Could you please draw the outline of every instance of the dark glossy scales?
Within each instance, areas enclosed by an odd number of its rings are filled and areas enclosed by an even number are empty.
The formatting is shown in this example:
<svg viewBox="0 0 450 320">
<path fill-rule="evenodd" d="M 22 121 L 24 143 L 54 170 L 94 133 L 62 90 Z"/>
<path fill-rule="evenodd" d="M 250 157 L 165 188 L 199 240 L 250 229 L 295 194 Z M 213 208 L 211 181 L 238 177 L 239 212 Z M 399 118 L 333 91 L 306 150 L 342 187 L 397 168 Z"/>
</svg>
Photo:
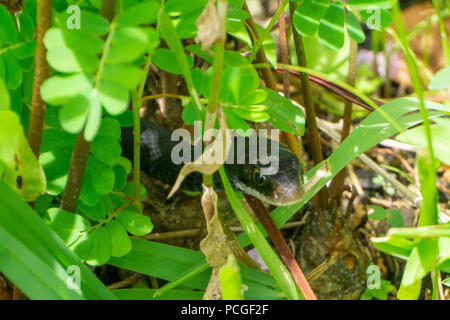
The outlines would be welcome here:
<svg viewBox="0 0 450 320">
<path fill-rule="evenodd" d="M 244 138 L 243 144 L 245 151 L 238 147 L 237 137 L 233 137 L 233 153 L 228 157 L 233 161 L 227 161 L 225 168 L 228 177 L 235 190 L 251 194 L 267 202 L 279 205 L 300 196 L 302 190 L 302 184 L 299 180 L 300 172 L 300 165 L 298 159 L 287 148 L 275 141 L 266 138 L 256 139 L 257 144 L 250 144 L 250 138 Z M 153 177 L 169 185 L 174 184 L 183 164 L 175 164 L 171 158 L 172 149 L 182 143 L 186 144 L 186 148 L 191 148 L 191 155 L 194 155 L 194 147 L 188 142 L 183 140 L 171 141 L 172 132 L 168 129 L 151 122 L 141 119 L 141 140 L 140 144 L 141 150 L 141 170 Z M 261 177 L 261 172 L 268 166 L 260 163 L 259 154 L 256 163 L 249 163 L 249 145 L 256 146 L 256 150 L 259 150 L 259 143 L 265 143 L 268 150 L 267 154 L 271 156 L 271 146 L 279 149 L 279 170 L 275 173 Z M 122 155 L 133 161 L 133 127 L 122 128 Z M 202 177 L 200 173 L 195 172 L 186 177 L 180 189 L 191 191 L 202 191 Z M 217 191 L 224 189 L 217 171 L 214 175 L 214 186 Z"/>
</svg>

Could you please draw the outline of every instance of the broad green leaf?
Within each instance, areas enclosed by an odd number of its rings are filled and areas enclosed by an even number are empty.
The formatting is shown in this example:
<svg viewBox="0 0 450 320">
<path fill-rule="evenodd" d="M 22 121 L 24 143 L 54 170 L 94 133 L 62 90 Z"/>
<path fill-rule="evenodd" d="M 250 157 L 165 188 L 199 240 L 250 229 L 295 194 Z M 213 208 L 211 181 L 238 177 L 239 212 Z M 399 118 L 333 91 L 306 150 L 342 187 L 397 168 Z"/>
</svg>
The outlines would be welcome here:
<svg viewBox="0 0 450 320">
<path fill-rule="evenodd" d="M 0 111 L 4 111 L 9 109 L 10 107 L 10 96 L 8 91 L 3 80 L 2 80 L 0 76 Z"/>
<path fill-rule="evenodd" d="M 180 279 L 178 284 L 182 283 L 185 285 L 196 289 L 205 290 L 210 276 L 210 270 L 204 256 L 201 252 L 186 249 L 155 242 L 136 239 L 131 239 L 132 243 L 132 249 L 130 253 L 120 258 L 111 258 L 108 263 L 115 266 L 174 282 Z M 275 288 L 276 284 L 271 276 L 263 272 L 243 266 L 241 266 L 241 272 L 243 284 L 249 288 L 244 293 L 246 299 L 279 299 L 284 296 Z M 166 290 L 163 295 L 171 292 Z M 165 268 L 160 267 L 163 264 Z"/>
<path fill-rule="evenodd" d="M 0 131 L 0 162 L 3 162 L 6 166 L 11 167 L 14 165 L 15 156 L 18 148 L 19 134 L 20 129 L 21 131 L 19 116 L 18 118 L 17 114 L 11 111 L 0 111 L 0 124 L 1 122 Z M 6 91 L 7 95 L 9 93 Z M 1 85 L 1 79 L 0 82 Z"/>
<path fill-rule="evenodd" d="M 390 209 L 388 212 L 388 221 L 391 226 L 395 228 L 399 228 L 404 226 L 404 220 L 400 210 Z"/>
<path fill-rule="evenodd" d="M 262 122 L 267 121 L 271 118 L 270 117 L 269 113 L 265 111 L 258 111 L 260 110 L 254 111 L 252 110 L 244 107 L 240 107 L 238 108 L 234 108 L 232 109 L 235 114 L 243 119 L 248 120 L 254 122 Z"/>
<path fill-rule="evenodd" d="M 112 293 L 120 300 L 202 300 L 205 291 L 180 290 L 172 290 L 168 292 L 157 297 L 153 297 L 157 289 L 120 289 L 118 290 L 112 290 Z"/>
<path fill-rule="evenodd" d="M 427 87 L 431 90 L 436 90 L 445 89 L 450 87 L 450 66 L 440 70 L 436 73 L 431 81 Z"/>
<path fill-rule="evenodd" d="M 332 50 L 337 50 L 343 47 L 345 35 L 344 31 L 345 25 L 345 9 L 339 2 L 335 2 L 330 5 L 322 18 L 320 22 L 319 29 L 319 40 L 321 44 L 328 48 Z"/>
<path fill-rule="evenodd" d="M 183 74 L 183 69 L 177 59 L 176 55 L 171 50 L 164 48 L 159 48 L 154 51 L 152 57 L 152 61 L 155 65 L 164 70 L 170 73 L 179 75 Z M 193 64 L 193 60 L 191 56 L 186 55 L 186 59 L 188 63 L 188 67 L 191 68 Z"/>
<path fill-rule="evenodd" d="M 116 220 L 111 220 L 105 227 L 108 232 L 110 238 L 111 246 L 111 255 L 114 257 L 120 257 L 128 253 L 131 249 L 131 242 L 129 237 L 123 226 Z"/>
<path fill-rule="evenodd" d="M 62 128 L 66 131 L 72 134 L 76 134 L 80 132 L 83 128 L 86 121 L 87 116 L 89 112 L 91 100 L 84 95 L 78 95 L 67 102 L 63 105 L 59 113 L 59 118 Z"/>
<path fill-rule="evenodd" d="M 114 119 L 106 118 L 102 119 L 99 131 L 94 140 L 91 146 L 90 153 L 94 155 L 98 159 L 108 165 L 112 165 L 116 163 L 120 157 L 121 153 L 121 147 L 119 142 L 120 136 L 120 125 L 118 121 Z"/>
<path fill-rule="evenodd" d="M 2 55 L 4 60 L 5 72 L 5 84 L 8 89 L 13 90 L 17 89 L 21 84 L 23 80 L 23 72 L 20 65 L 18 59 L 10 52 L 12 51 L 8 51 Z"/>
<path fill-rule="evenodd" d="M 229 0 L 230 7 L 233 8 L 242 8 L 243 5 L 245 0 Z"/>
<path fill-rule="evenodd" d="M 44 221 L 50 228 L 56 232 L 66 245 L 70 244 L 80 236 L 80 232 L 87 230 L 91 225 L 89 221 L 85 218 L 77 214 L 73 213 L 57 208 L 51 208 L 44 214 Z"/>
<path fill-rule="evenodd" d="M 118 28 L 115 33 L 114 36 L 113 46 L 109 49 L 106 60 L 107 63 L 119 63 L 132 62 L 145 52 L 147 47 L 149 43 L 149 36 L 147 32 L 141 28 L 137 27 L 125 27 L 123 28 Z"/>
<path fill-rule="evenodd" d="M 362 11 L 360 13 L 362 19 L 368 27 L 369 29 L 380 30 L 389 27 L 392 23 L 393 19 L 392 18 L 392 13 L 384 8 L 379 9 L 375 7 L 370 8 Z"/>
<path fill-rule="evenodd" d="M 70 99 L 80 94 L 83 94 L 88 91 L 92 91 L 94 79 L 93 75 L 89 73 L 79 73 L 68 76 L 54 76 L 44 81 L 41 87 L 41 95 L 44 101 L 50 104 L 55 105 L 61 105 L 65 103 Z"/>
<path fill-rule="evenodd" d="M 50 28 L 46 33 L 44 39 L 44 43 L 47 49 L 51 51 L 52 50 L 63 47 L 69 48 L 74 51 L 91 55 L 98 55 L 103 51 L 104 41 L 87 32 L 82 29 L 80 30 L 75 29 L 73 30 L 66 30 L 58 28 Z"/>
<path fill-rule="evenodd" d="M 11 15 L 5 7 L 1 3 L 0 6 L 0 38 L 5 44 L 10 45 L 14 44 L 18 42 L 18 31 L 15 23 Z"/>
<path fill-rule="evenodd" d="M 235 114 L 231 108 L 226 107 L 222 107 L 223 112 L 224 111 L 226 118 L 227 123 L 230 128 L 234 130 L 242 130 L 240 131 L 236 131 L 243 134 L 248 132 L 249 133 L 245 136 L 249 136 L 251 131 L 247 131 L 251 128 L 246 121 L 245 121 L 240 117 L 236 115 Z"/>
<path fill-rule="evenodd" d="M 376 7 L 381 8 L 388 9 L 392 7 L 392 1 L 388 0 L 348 0 L 348 4 L 354 8 L 361 9 L 363 9 L 371 7 Z"/>
<path fill-rule="evenodd" d="M 324 1 L 305 0 L 296 10 L 293 17 L 293 24 L 297 31 L 302 35 L 306 36 L 315 34 L 318 30 L 320 21 L 325 13 L 325 12 L 329 6 L 329 1 L 323 0 Z"/>
<path fill-rule="evenodd" d="M 117 214 L 117 219 L 129 233 L 138 236 L 142 236 L 146 235 L 152 231 L 153 225 L 149 217 L 135 212 L 127 211 L 122 211 Z"/>
<path fill-rule="evenodd" d="M 115 299 L 101 282 L 64 244 L 56 235 L 30 207 L 2 181 L 0 181 L 0 255 L 9 259 L 0 259 L 0 271 L 19 288 L 29 299 Z M 66 284 L 68 277 L 67 268 L 71 266 L 79 267 L 81 290 L 70 290 Z"/>
<path fill-rule="evenodd" d="M 14 165 L 5 169 L 3 180 L 26 201 L 34 201 L 38 195 L 45 192 L 46 188 L 46 179 L 43 170 L 31 149 L 21 127 L 17 132 L 18 138 L 16 147 L 16 151 L 14 155 Z"/>
<path fill-rule="evenodd" d="M 18 17 L 19 22 L 20 26 L 20 33 L 25 40 L 33 40 L 35 32 L 35 26 L 32 20 L 29 15 L 25 12 L 21 12 Z"/>
<path fill-rule="evenodd" d="M 96 192 L 101 195 L 104 195 L 112 191 L 114 184 L 114 173 L 112 168 L 102 162 L 95 157 L 89 155 L 87 171 L 86 174 L 85 179 L 90 179 L 93 187 Z"/>
<path fill-rule="evenodd" d="M 144 75 L 144 71 L 140 68 L 136 67 L 132 65 L 124 64 L 114 64 L 110 65 L 106 65 L 104 69 L 102 75 L 102 80 L 107 81 L 113 82 L 122 86 L 129 90 L 135 89 L 141 82 Z"/>
<path fill-rule="evenodd" d="M 372 238 L 371 241 L 373 245 L 376 249 L 394 256 L 405 260 L 408 259 L 412 249 L 414 248 L 414 242 L 403 238 L 392 236 L 393 237 L 388 237 Z"/>
<path fill-rule="evenodd" d="M 358 19 L 353 12 L 349 10 L 348 12 L 347 10 L 347 31 L 350 37 L 354 39 L 357 43 L 362 43 L 366 40 L 365 35 L 358 20 Z"/>
<path fill-rule="evenodd" d="M 387 213 L 385 209 L 383 207 L 376 205 L 372 205 L 368 206 L 372 209 L 373 209 L 373 212 L 370 212 L 368 215 L 369 218 L 375 220 L 381 220 L 385 219 Z"/>
<path fill-rule="evenodd" d="M 113 115 L 117 115 L 120 114 L 126 110 L 129 104 L 129 92 L 126 88 L 119 84 L 109 81 L 101 81 L 99 89 L 99 97 L 100 101 L 107 112 Z"/>
<path fill-rule="evenodd" d="M 240 272 L 240 268 L 238 263 L 236 259 L 233 255 L 230 255 L 226 264 L 221 267 L 219 273 L 219 277 L 221 288 L 222 300 L 243 300 L 244 298 L 242 291 L 242 282 Z"/>
<path fill-rule="evenodd" d="M 128 174 L 124 166 L 118 164 L 113 167 L 113 169 L 115 176 L 115 182 L 114 189 L 118 190 L 122 190 L 125 186 Z"/>
<path fill-rule="evenodd" d="M 37 213 L 42 214 L 44 214 L 50 207 L 51 206 L 54 199 L 54 197 L 47 193 L 44 194 L 40 195 L 36 198 L 36 199 L 34 203 L 34 209 Z"/>
<path fill-rule="evenodd" d="M 155 0 L 148 1 L 142 2 L 129 7 L 122 12 L 120 14 L 117 18 L 117 23 L 121 26 L 134 26 L 142 24 L 151 24 L 156 22 L 157 17 L 159 9 L 159 2 Z"/>
<path fill-rule="evenodd" d="M 11 52 L 16 58 L 21 59 L 27 59 L 33 57 L 35 53 L 36 47 L 36 41 L 31 40 L 31 41 L 22 42 L 19 44 L 10 49 Z"/>
<path fill-rule="evenodd" d="M 93 231 L 90 240 L 91 242 L 91 246 L 89 252 L 85 262 L 93 266 L 99 266 L 104 264 L 110 259 L 111 255 L 111 246 L 110 237 L 105 227 L 99 227 Z"/>
<path fill-rule="evenodd" d="M 82 193 L 80 197 L 80 200 L 77 204 L 77 210 L 93 221 L 101 222 L 105 220 L 108 213 L 103 202 L 101 200 L 103 198 L 94 191 L 89 193 L 92 197 L 93 193 L 98 198 L 97 202 L 91 205 L 84 196 L 86 186 L 83 182 L 82 189 Z M 87 190 L 90 191 L 92 190 Z"/>
<path fill-rule="evenodd" d="M 269 114 L 270 118 L 268 121 L 275 127 L 283 131 L 291 133 L 297 135 L 303 135 L 305 128 L 305 120 L 303 112 L 300 108 L 294 105 L 291 100 L 281 96 L 281 95 L 274 91 L 270 89 L 263 89 L 267 94 L 267 99 L 262 103 L 270 107 L 265 111 Z"/>
<path fill-rule="evenodd" d="M 94 35 L 104 35 L 108 32 L 109 28 L 109 22 L 99 14 L 84 10 L 81 10 L 80 14 L 80 18 L 81 28 L 84 32 L 87 32 Z M 68 22 L 72 21 L 73 17 L 71 18 L 72 14 L 67 13 L 65 9 L 61 14 L 57 15 L 55 19 L 59 27 L 63 29 L 71 31 L 68 27 Z"/>
<path fill-rule="evenodd" d="M 101 121 L 102 113 L 102 109 L 98 92 L 99 91 L 89 92 L 88 98 L 90 99 L 90 106 L 85 129 L 84 134 L 84 138 L 89 142 L 93 141 L 96 135 L 100 125 Z"/>
<path fill-rule="evenodd" d="M 260 89 L 253 91 L 242 97 L 239 101 L 239 105 L 243 106 L 247 106 L 256 105 L 261 103 L 266 100 L 267 96 L 267 92 L 261 89 Z"/>
<path fill-rule="evenodd" d="M 63 73 L 88 72 L 92 72 L 96 70 L 99 64 L 99 60 L 96 56 L 89 54 L 72 50 L 72 49 L 64 47 L 58 47 L 52 49 L 48 51 L 47 56 L 47 60 L 50 66 L 56 70 Z"/>
</svg>

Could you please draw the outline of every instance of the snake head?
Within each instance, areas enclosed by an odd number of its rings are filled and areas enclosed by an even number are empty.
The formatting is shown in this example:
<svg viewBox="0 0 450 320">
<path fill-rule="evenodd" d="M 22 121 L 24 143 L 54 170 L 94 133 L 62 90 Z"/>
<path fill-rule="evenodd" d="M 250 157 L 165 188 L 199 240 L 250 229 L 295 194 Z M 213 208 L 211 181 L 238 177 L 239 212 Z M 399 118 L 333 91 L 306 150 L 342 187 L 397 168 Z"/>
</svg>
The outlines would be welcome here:
<svg viewBox="0 0 450 320">
<path fill-rule="evenodd" d="M 287 148 L 278 142 L 270 141 L 272 143 L 269 152 L 270 156 L 264 162 L 260 156 L 254 165 L 245 154 L 245 163 L 243 163 L 244 155 L 240 159 L 240 153 L 237 154 L 235 160 L 237 159 L 239 164 L 226 164 L 225 169 L 233 186 L 238 191 L 246 193 L 275 206 L 288 206 L 301 200 L 304 194 L 303 181 L 303 172 L 302 167 L 297 157 Z M 278 149 L 278 152 L 272 152 L 274 147 Z"/>
</svg>

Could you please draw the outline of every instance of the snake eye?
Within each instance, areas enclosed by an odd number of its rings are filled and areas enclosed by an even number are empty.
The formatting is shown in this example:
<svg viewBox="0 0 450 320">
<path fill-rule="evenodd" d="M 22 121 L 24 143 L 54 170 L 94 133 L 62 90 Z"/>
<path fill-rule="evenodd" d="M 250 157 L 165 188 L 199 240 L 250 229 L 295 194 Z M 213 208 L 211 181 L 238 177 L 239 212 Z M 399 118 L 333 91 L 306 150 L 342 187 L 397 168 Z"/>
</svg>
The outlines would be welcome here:
<svg viewBox="0 0 450 320">
<path fill-rule="evenodd" d="M 253 179 L 255 183 L 259 186 L 261 186 L 265 184 L 267 180 L 266 176 L 262 175 L 262 174 L 259 169 L 255 169 L 253 173 Z"/>
</svg>

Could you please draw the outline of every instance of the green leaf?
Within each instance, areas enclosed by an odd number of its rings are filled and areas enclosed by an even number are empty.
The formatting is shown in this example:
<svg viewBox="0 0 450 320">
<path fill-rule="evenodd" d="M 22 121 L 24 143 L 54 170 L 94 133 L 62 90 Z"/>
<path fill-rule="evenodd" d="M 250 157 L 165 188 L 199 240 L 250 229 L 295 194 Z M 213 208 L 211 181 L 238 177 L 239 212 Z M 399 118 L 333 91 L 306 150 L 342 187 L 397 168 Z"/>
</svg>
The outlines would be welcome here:
<svg viewBox="0 0 450 320">
<path fill-rule="evenodd" d="M 52 49 L 48 51 L 47 56 L 47 60 L 50 66 L 54 68 L 54 69 L 63 73 L 86 72 L 92 72 L 96 70 L 99 64 L 99 60 L 96 56 L 72 50 L 72 49 L 64 47 L 58 47 Z"/>
<path fill-rule="evenodd" d="M 131 250 L 131 242 L 129 237 L 127 233 L 124 228 L 118 221 L 112 220 L 105 227 L 108 232 L 110 238 L 111 246 L 111 251 L 112 249 L 111 255 L 114 257 L 121 257 L 126 254 Z"/>
<path fill-rule="evenodd" d="M 120 211 L 117 216 L 117 219 L 129 233 L 138 236 L 144 236 L 151 232 L 153 228 L 153 225 L 149 217 L 135 212 L 129 211 Z"/>
<path fill-rule="evenodd" d="M 159 9 L 159 5 L 158 1 L 154 0 L 150 0 L 133 5 L 124 10 L 117 18 L 117 23 L 122 26 L 134 26 L 142 24 L 152 24 L 156 22 L 157 17 Z"/>
<path fill-rule="evenodd" d="M 242 292 L 242 282 L 240 272 L 240 268 L 238 263 L 236 259 L 233 255 L 230 255 L 226 264 L 221 267 L 219 273 L 219 277 L 221 288 L 222 300 L 243 300 L 244 298 Z"/>
<path fill-rule="evenodd" d="M 43 221 L 41 217 L 35 212 L 16 194 L 0 180 L 0 256 L 9 258 L 0 260 L 0 271 L 19 288 L 29 299 L 114 299 L 114 297 L 94 274 L 75 256 Z M 66 284 L 68 278 L 67 267 L 76 266 L 80 268 L 80 290 L 70 290 Z"/>
<path fill-rule="evenodd" d="M 99 131 L 91 145 L 90 153 L 94 155 L 98 159 L 108 165 L 113 165 L 117 162 L 120 157 L 121 153 L 121 147 L 119 142 L 120 136 L 120 125 L 118 121 L 110 118 L 106 118 L 102 119 Z"/>
<path fill-rule="evenodd" d="M 91 246 L 88 255 L 85 262 L 93 266 L 99 266 L 104 264 L 110 259 L 112 250 L 111 247 L 110 237 L 105 227 L 99 227 L 93 231 L 91 237 L 90 242 L 91 240 Z"/>
<path fill-rule="evenodd" d="M 179 75 L 183 74 L 183 69 L 178 61 L 176 56 L 174 52 L 166 48 L 159 48 L 154 51 L 152 57 L 152 61 L 155 65 L 164 70 L 170 73 Z M 188 67 L 192 69 L 193 61 L 191 56 L 185 54 L 188 63 Z"/>
<path fill-rule="evenodd" d="M 85 10 L 80 10 L 80 19 L 82 30 L 91 34 L 99 36 L 103 36 L 108 32 L 109 28 L 109 22 L 99 14 L 95 13 Z M 63 29 L 71 31 L 71 29 L 68 29 L 67 22 L 72 21 L 71 14 L 69 14 L 64 10 L 61 14 L 57 15 L 55 19 L 59 27 Z"/>
<path fill-rule="evenodd" d="M 88 73 L 79 73 L 68 76 L 54 76 L 44 81 L 41 87 L 41 95 L 44 101 L 50 104 L 55 105 L 61 105 L 65 103 L 70 99 L 84 93 L 88 91 L 92 91 L 93 87 L 94 78 L 92 74 Z"/>
<path fill-rule="evenodd" d="M 89 142 L 93 141 L 96 135 L 99 128 L 101 122 L 102 112 L 99 96 L 97 91 L 93 92 L 94 93 L 89 93 L 88 97 L 90 101 L 90 106 L 85 129 L 84 134 L 84 138 Z"/>
<path fill-rule="evenodd" d="M 388 0 L 348 0 L 348 4 L 354 8 L 361 9 L 365 9 L 372 6 L 381 8 L 388 9 L 392 7 L 392 1 Z"/>
<path fill-rule="evenodd" d="M 23 72 L 20 65 L 18 59 L 10 52 L 12 51 L 7 51 L 3 56 L 5 68 L 5 84 L 8 89 L 13 90 L 17 89 L 21 84 L 23 80 Z"/>
<path fill-rule="evenodd" d="M 369 207 L 375 211 L 369 213 L 368 216 L 370 219 L 377 220 L 381 220 L 385 219 L 387 212 L 383 207 L 376 205 L 370 205 Z"/>
<path fill-rule="evenodd" d="M 357 43 L 362 43 L 366 40 L 365 35 L 358 20 L 358 19 L 352 11 L 347 11 L 347 31 L 350 37 L 354 39 Z"/>
<path fill-rule="evenodd" d="M 116 115 L 120 114 L 126 110 L 129 104 L 129 92 L 126 88 L 119 84 L 109 81 L 101 81 L 99 89 L 99 97 L 100 101 L 108 113 L 112 115 Z"/>
<path fill-rule="evenodd" d="M 90 107 L 91 100 L 84 95 L 79 95 L 69 100 L 69 101 L 64 104 L 59 113 L 59 120 L 63 129 L 70 133 L 75 134 L 79 133 L 83 129 Z"/>
<path fill-rule="evenodd" d="M 404 225 L 404 220 L 400 210 L 398 210 L 390 209 L 388 212 L 388 221 L 391 226 L 395 228 L 403 227 Z"/>
<path fill-rule="evenodd" d="M 345 33 L 344 35 L 345 21 L 345 9 L 339 2 L 335 2 L 328 7 L 328 8 L 320 22 L 319 29 L 319 39 L 321 44 L 328 48 L 332 50 L 338 50 L 343 47 L 344 43 Z"/>
<path fill-rule="evenodd" d="M 141 82 L 144 75 L 144 71 L 140 68 L 127 64 L 114 64 L 110 65 L 106 65 L 103 72 L 102 77 L 103 80 L 113 82 L 122 86 L 129 90 L 135 89 Z"/>
<path fill-rule="evenodd" d="M 165 294 L 155 297 L 156 289 L 120 289 L 118 290 L 112 290 L 112 292 L 118 299 L 123 300 L 202 300 L 205 291 L 180 290 L 173 290 Z"/>
<path fill-rule="evenodd" d="M 305 0 L 296 10 L 294 14 L 293 20 L 293 24 L 296 29 L 301 35 L 305 36 L 312 35 L 316 33 L 319 27 L 320 21 L 325 13 L 329 5 L 329 1 L 324 0 L 322 1 Z"/>
<path fill-rule="evenodd" d="M 101 195 L 104 195 L 111 192 L 114 186 L 114 179 L 115 177 L 112 168 L 102 162 L 95 157 L 89 155 L 87 171 L 85 179 L 90 179 L 93 187 L 96 192 Z"/>
<path fill-rule="evenodd" d="M 19 137 L 20 126 L 20 122 L 19 118 L 15 112 L 9 111 L 0 111 L 0 123 L 2 124 L 0 127 L 0 141 L 3 141 L 0 144 L 0 162 L 3 162 L 6 166 L 11 167 L 14 165 L 15 155 L 17 153 Z M 9 93 L 6 91 L 7 95 Z M 1 78 L 0 83 L 1 85 Z"/>
<path fill-rule="evenodd" d="M 22 42 L 13 48 L 10 49 L 10 52 L 14 55 L 19 59 L 27 59 L 33 57 L 35 53 L 36 47 L 36 41 L 25 41 L 27 42 Z"/>
<path fill-rule="evenodd" d="M 392 24 L 393 19 L 392 18 L 392 13 L 385 9 L 369 8 L 371 9 L 363 10 L 360 13 L 362 19 L 369 28 L 369 29 L 382 30 L 388 27 Z"/>
<path fill-rule="evenodd" d="M 147 32 L 143 29 L 138 27 L 126 27 L 122 28 L 118 28 L 115 33 L 113 37 L 113 46 L 109 50 L 107 55 L 106 62 L 112 64 L 129 62 L 133 61 L 143 54 L 146 50 L 149 43 L 149 36 Z"/>
<path fill-rule="evenodd" d="M 90 55 L 98 55 L 103 52 L 104 41 L 101 39 L 96 37 L 83 29 L 79 30 L 76 29 L 72 30 L 67 30 L 56 28 L 50 28 L 46 33 L 44 39 L 44 43 L 47 49 L 47 50 L 51 51 L 58 48 L 68 48 L 74 51 Z"/>
<path fill-rule="evenodd" d="M 436 73 L 431 81 L 427 87 L 431 90 L 438 90 L 445 89 L 450 87 L 450 66 L 440 70 Z"/>
<path fill-rule="evenodd" d="M 15 23 L 12 17 L 6 8 L 1 3 L 0 6 L 0 38 L 5 44 L 10 45 L 14 44 L 18 42 L 18 31 Z"/>
<path fill-rule="evenodd" d="M 10 107 L 10 98 L 9 93 L 5 85 L 4 81 L 3 81 L 0 76 L 0 111 L 8 110 Z"/>
<path fill-rule="evenodd" d="M 33 40 L 35 32 L 35 26 L 32 20 L 29 15 L 25 12 L 21 12 L 18 17 L 20 28 L 20 33 L 25 40 Z"/>
<path fill-rule="evenodd" d="M 291 100 L 281 96 L 281 95 L 274 91 L 266 88 L 261 90 L 263 90 L 267 93 L 267 97 L 263 104 L 270 107 L 265 111 L 269 114 L 270 118 L 268 121 L 275 127 L 285 132 L 288 132 L 297 135 L 303 135 L 305 128 L 305 120 L 303 112 L 300 108 L 294 105 Z"/>
<path fill-rule="evenodd" d="M 68 245 L 78 238 L 81 232 L 87 230 L 91 225 L 89 221 L 85 218 L 77 214 L 72 213 L 58 208 L 52 208 L 48 209 L 44 216 L 44 221 L 50 228 L 56 232 L 66 245 Z"/>
<path fill-rule="evenodd" d="M 26 201 L 34 201 L 38 195 L 45 192 L 46 188 L 46 181 L 44 173 L 39 163 L 31 149 L 21 127 L 17 131 L 17 144 L 15 145 L 14 160 L 14 164 L 10 167 L 6 167 L 3 178 L 6 183 Z"/>
</svg>

